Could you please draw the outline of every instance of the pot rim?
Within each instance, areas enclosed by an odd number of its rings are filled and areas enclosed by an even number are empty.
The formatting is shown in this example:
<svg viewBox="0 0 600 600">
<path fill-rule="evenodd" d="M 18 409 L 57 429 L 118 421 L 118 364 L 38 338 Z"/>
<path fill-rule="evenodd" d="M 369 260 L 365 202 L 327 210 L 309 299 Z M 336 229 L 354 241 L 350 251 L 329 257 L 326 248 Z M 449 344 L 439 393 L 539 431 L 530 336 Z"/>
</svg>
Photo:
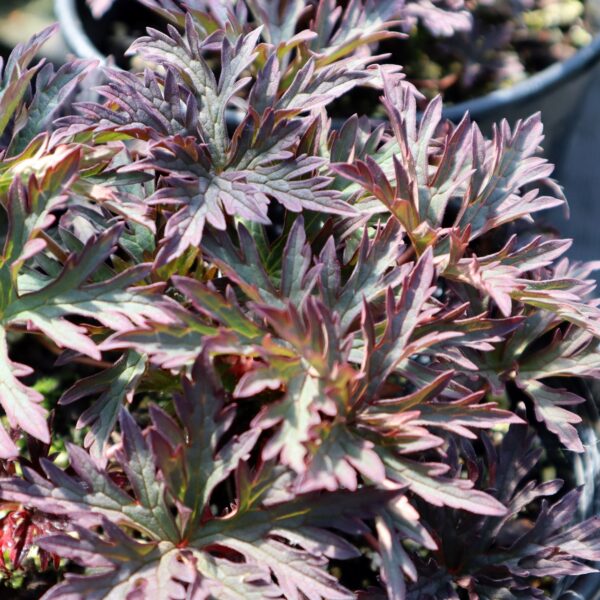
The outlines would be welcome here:
<svg viewBox="0 0 600 600">
<path fill-rule="evenodd" d="M 460 119 L 465 112 L 478 116 L 491 114 L 509 105 L 525 103 L 529 100 L 547 93 L 574 78 L 591 67 L 600 60 L 600 34 L 596 34 L 588 45 L 580 49 L 572 56 L 564 61 L 555 63 L 517 83 L 510 87 L 493 91 L 485 95 L 454 104 L 444 108 L 444 116 L 453 121 Z"/>
<path fill-rule="evenodd" d="M 61 31 L 68 46 L 79 58 L 97 60 L 102 63 L 106 63 L 108 58 L 97 49 L 90 38 L 86 33 L 76 7 L 76 0 L 54 0 L 54 9 L 55 15 L 60 25 Z"/>
</svg>

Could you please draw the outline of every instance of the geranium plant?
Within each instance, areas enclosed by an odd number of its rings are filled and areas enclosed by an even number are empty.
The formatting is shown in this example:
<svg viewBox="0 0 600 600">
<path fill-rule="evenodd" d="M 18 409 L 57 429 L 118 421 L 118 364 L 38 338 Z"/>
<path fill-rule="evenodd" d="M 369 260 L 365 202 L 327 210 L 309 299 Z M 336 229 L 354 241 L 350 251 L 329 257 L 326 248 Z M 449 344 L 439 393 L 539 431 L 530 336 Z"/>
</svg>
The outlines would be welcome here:
<svg viewBox="0 0 600 600">
<path fill-rule="evenodd" d="M 565 203 L 548 162 L 537 154 L 543 139 L 540 117 L 498 126 L 491 141 L 466 116 L 457 127 L 441 120 L 441 100 L 434 99 L 417 122 L 418 93 L 397 67 L 380 65 L 363 47 L 392 36 L 393 14 L 351 1 L 343 12 L 324 2 L 299 33 L 288 31 L 284 15 L 305 3 L 281 3 L 279 13 L 257 1 L 253 28 L 197 10 L 187 13 L 181 29 L 151 30 L 131 48 L 149 65 L 143 74 L 103 68 L 100 100 L 73 102 L 76 85 L 88 86 L 93 64 L 71 62 L 55 73 L 50 66 L 27 66 L 51 30 L 15 51 L 4 67 L 0 100 L 2 229 L 0 399 L 5 414 L 0 447 L 4 472 L 0 494 L 6 512 L 1 537 L 20 544 L 18 553 L 5 541 L 7 572 L 42 557 L 43 566 L 59 568 L 59 580 L 43 598 L 392 598 L 528 598 L 544 596 L 555 578 L 594 572 L 600 557 L 600 529 L 597 518 L 576 519 L 580 490 L 562 485 L 554 451 L 586 452 L 578 432 L 580 395 L 563 387 L 576 378 L 599 379 L 600 314 L 588 276 L 595 265 L 571 264 L 562 256 L 570 244 L 538 228 L 530 215 Z M 388 123 L 376 126 L 356 115 L 332 131 L 330 105 L 360 84 L 379 89 Z M 39 345 L 58 357 L 46 374 L 30 356 Z M 237 123 L 226 117 L 232 107 L 240 117 Z"/>
</svg>

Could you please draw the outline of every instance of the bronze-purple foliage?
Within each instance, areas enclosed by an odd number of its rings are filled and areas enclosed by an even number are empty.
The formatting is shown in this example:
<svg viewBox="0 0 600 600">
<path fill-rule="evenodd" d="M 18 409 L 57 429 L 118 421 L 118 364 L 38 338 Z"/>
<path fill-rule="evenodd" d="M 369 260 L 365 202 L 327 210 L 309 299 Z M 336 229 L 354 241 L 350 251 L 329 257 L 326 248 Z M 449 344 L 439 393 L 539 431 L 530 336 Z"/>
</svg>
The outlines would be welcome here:
<svg viewBox="0 0 600 600">
<path fill-rule="evenodd" d="M 50 32 L 15 50 L 4 68 L 0 101 L 0 197 L 6 218 L 0 260 L 0 401 L 7 417 L 0 441 L 6 476 L 0 482 L 1 500 L 49 524 L 35 542 L 50 556 L 68 559 L 66 576 L 43 598 L 320 598 L 387 597 L 392 598 L 541 597 L 540 578 L 588 573 L 600 558 L 598 519 L 573 522 L 580 491 L 568 490 L 559 498 L 560 481 L 543 481 L 539 461 L 545 443 L 583 453 L 577 405 L 585 399 L 559 382 L 599 378 L 600 313 L 589 276 L 596 264 L 571 264 L 563 255 L 570 244 L 538 225 L 530 215 L 565 203 L 548 162 L 538 153 L 544 137 L 538 114 L 511 126 L 503 121 L 488 140 L 467 115 L 456 127 L 442 120 L 439 99 L 418 115 L 417 93 L 396 67 L 381 67 L 364 47 L 387 36 L 393 15 L 350 3 L 345 12 L 328 3 L 294 21 L 299 28 L 282 35 L 281 13 L 260 12 L 263 23 L 220 22 L 218 2 L 210 13 L 194 10 L 164 33 L 151 30 L 131 48 L 147 62 L 142 74 L 102 68 L 98 100 L 74 101 L 75 88 L 98 66 L 76 60 L 60 69 L 27 65 Z M 21 365 L 10 358 L 14 336 L 33 334 L 60 355 L 56 368 L 88 368 L 53 407 L 56 417 L 86 401 L 76 427 L 87 429 L 83 445 L 68 439 L 69 468 L 61 470 L 52 454 L 28 465 L 21 436 L 53 442 L 35 380 L 39 364 Z M 378 125 L 355 115 L 333 130 L 333 101 L 365 84 L 380 90 L 387 119 Z M 364 558 L 364 589 L 349 588 L 343 564 Z"/>
</svg>

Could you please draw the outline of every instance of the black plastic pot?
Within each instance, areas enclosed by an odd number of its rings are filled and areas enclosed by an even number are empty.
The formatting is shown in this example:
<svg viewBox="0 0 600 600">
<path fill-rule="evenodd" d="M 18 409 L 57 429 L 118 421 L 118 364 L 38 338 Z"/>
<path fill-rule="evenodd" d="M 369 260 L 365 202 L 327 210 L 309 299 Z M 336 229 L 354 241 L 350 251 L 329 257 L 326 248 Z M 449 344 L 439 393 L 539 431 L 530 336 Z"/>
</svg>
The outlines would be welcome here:
<svg viewBox="0 0 600 600">
<path fill-rule="evenodd" d="M 80 58 L 98 60 L 104 62 L 108 58 L 99 51 L 85 31 L 77 5 L 77 0 L 55 0 L 54 4 L 56 17 L 60 24 L 63 36 L 69 48 L 74 54 Z"/>
<path fill-rule="evenodd" d="M 545 133 L 544 148 L 547 157 L 560 168 L 564 153 L 568 147 L 571 136 L 589 86 L 595 76 L 600 76 L 600 35 L 597 35 L 589 45 L 579 50 L 574 56 L 563 62 L 557 63 L 509 88 L 495 91 L 487 95 L 447 107 L 444 112 L 449 119 L 457 123 L 467 110 L 485 132 L 489 132 L 495 122 L 505 117 L 511 124 L 540 110 Z M 600 4 L 597 0 L 593 4 Z"/>
<path fill-rule="evenodd" d="M 79 58 L 94 59 L 103 62 L 107 62 L 107 55 L 111 49 L 115 50 L 115 61 L 118 66 L 129 67 L 129 61 L 124 59 L 123 54 L 136 38 L 145 34 L 146 26 L 161 27 L 164 21 L 152 11 L 133 0 L 122 0 L 117 2 L 99 19 L 93 18 L 85 0 L 54 0 L 55 14 L 60 24 L 63 35 L 68 46 Z M 131 27 L 131 31 L 118 31 L 114 25 L 125 20 Z M 89 34 L 93 30 L 93 37 Z M 129 40 L 126 34 L 130 35 Z"/>
</svg>

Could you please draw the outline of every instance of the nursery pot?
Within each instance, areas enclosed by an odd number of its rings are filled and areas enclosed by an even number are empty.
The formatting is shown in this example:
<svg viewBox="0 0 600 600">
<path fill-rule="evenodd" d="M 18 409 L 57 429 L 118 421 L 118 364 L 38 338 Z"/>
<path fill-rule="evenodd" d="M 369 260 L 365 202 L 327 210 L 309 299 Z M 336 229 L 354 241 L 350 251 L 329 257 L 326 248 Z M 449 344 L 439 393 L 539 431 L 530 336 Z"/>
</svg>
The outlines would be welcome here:
<svg viewBox="0 0 600 600">
<path fill-rule="evenodd" d="M 556 165 L 559 170 L 586 95 L 587 90 L 594 77 L 600 75 L 600 35 L 596 35 L 590 44 L 580 50 L 573 56 L 565 61 L 554 64 L 509 88 L 497 90 L 486 95 L 446 107 L 444 111 L 445 116 L 454 122 L 458 122 L 467 110 L 485 133 L 490 133 L 493 124 L 504 118 L 511 124 L 518 120 L 540 111 L 545 132 L 544 149 L 547 158 Z"/>
<path fill-rule="evenodd" d="M 62 34 L 70 50 L 79 58 L 98 60 L 105 63 L 107 57 L 98 49 L 85 30 L 80 13 L 77 0 L 55 0 L 54 7 L 56 17 L 60 24 Z M 105 29 L 106 25 L 101 26 L 101 19 L 98 22 L 99 31 Z"/>
<path fill-rule="evenodd" d="M 54 8 L 56 17 L 60 24 L 61 30 L 68 47 L 79 58 L 99 60 L 106 63 L 108 53 L 107 48 L 111 42 L 124 52 L 133 40 L 129 40 L 125 37 L 126 31 L 115 31 L 114 22 L 132 17 L 135 24 L 133 37 L 144 35 L 147 26 L 160 26 L 162 20 L 149 9 L 133 0 L 119 0 L 101 18 L 95 19 L 92 15 L 84 0 L 54 0 Z"/>
</svg>

